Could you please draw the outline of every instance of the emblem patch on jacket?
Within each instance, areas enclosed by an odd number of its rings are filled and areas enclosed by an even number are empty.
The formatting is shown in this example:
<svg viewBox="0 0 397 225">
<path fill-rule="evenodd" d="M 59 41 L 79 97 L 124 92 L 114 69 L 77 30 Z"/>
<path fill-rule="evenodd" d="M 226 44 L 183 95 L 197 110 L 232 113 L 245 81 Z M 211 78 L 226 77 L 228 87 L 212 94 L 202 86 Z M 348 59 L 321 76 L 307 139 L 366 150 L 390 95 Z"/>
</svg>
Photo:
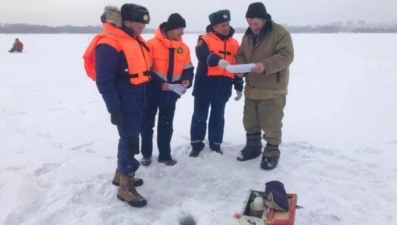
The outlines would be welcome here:
<svg viewBox="0 0 397 225">
<path fill-rule="evenodd" d="M 183 52 L 183 50 L 180 46 L 177 50 L 177 53 L 182 54 Z"/>
</svg>

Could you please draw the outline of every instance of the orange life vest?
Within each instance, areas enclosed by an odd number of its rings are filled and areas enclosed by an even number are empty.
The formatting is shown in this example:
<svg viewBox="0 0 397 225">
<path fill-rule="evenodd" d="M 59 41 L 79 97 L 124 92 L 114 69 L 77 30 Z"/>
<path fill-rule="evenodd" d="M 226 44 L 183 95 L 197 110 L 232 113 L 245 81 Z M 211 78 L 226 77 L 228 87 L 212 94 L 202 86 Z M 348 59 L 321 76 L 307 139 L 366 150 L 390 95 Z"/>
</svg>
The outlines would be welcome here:
<svg viewBox="0 0 397 225">
<path fill-rule="evenodd" d="M 218 37 L 212 32 L 208 32 L 208 33 L 201 35 L 200 37 L 204 40 L 208 47 L 210 51 L 211 52 L 221 56 L 221 57 L 227 61 L 232 65 L 236 65 L 236 56 L 238 51 L 239 45 L 238 41 L 235 39 L 231 37 L 226 40 L 223 40 Z M 210 76 L 226 76 L 232 79 L 234 79 L 234 74 L 227 71 L 227 70 L 223 69 L 218 66 L 214 66 L 216 67 L 208 67 L 208 70 L 207 75 Z"/>
<path fill-rule="evenodd" d="M 165 81 L 167 81 L 167 78 L 170 58 L 169 49 L 174 49 L 173 69 L 172 82 L 180 80 L 183 70 L 193 67 L 191 60 L 189 47 L 181 40 L 176 41 L 174 40 L 167 39 L 163 33 L 161 32 L 160 28 L 156 28 L 155 37 L 148 41 L 148 45 L 150 48 L 151 55 L 153 62 L 152 69 L 154 73 L 160 77 Z"/>
<path fill-rule="evenodd" d="M 118 28 L 108 23 L 103 23 L 104 32 L 95 36 L 88 46 L 83 56 L 84 62 L 84 67 L 88 77 L 89 77 L 94 81 L 96 80 L 95 61 L 96 58 L 95 51 L 96 46 L 100 44 L 107 44 L 115 48 L 118 52 L 123 51 L 125 55 L 128 66 L 128 71 L 130 78 L 130 82 L 135 85 L 141 84 L 147 82 L 150 76 L 150 69 L 151 59 L 149 51 L 144 48 L 137 40 L 131 37 L 127 34 Z M 139 41 L 146 44 L 142 37 L 138 36 Z"/>
</svg>

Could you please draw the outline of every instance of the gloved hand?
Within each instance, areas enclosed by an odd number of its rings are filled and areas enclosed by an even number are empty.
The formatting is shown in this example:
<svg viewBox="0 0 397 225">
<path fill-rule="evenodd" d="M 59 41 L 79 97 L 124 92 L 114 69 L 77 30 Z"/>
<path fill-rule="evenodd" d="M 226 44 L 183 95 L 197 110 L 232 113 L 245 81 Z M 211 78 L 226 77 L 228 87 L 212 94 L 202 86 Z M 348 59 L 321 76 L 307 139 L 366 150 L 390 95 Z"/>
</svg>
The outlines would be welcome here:
<svg viewBox="0 0 397 225">
<path fill-rule="evenodd" d="M 117 110 L 112 112 L 111 113 L 111 123 L 114 125 L 119 126 L 124 124 L 125 120 L 124 116 L 121 110 Z"/>
<path fill-rule="evenodd" d="M 223 59 L 220 59 L 218 62 L 218 66 L 223 69 L 227 68 L 225 67 L 232 64 L 229 63 L 229 62 Z"/>
<path fill-rule="evenodd" d="M 240 91 L 236 91 L 237 96 L 235 97 L 235 101 L 239 101 L 240 100 L 242 96 L 242 92 Z"/>
</svg>

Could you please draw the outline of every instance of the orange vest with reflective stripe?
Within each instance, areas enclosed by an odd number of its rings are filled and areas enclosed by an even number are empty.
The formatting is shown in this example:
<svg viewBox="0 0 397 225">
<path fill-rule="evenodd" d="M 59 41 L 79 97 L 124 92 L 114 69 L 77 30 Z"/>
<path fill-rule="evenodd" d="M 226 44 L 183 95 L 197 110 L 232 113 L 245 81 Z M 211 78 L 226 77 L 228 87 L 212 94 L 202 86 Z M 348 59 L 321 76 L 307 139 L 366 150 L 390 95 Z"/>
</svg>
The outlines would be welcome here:
<svg viewBox="0 0 397 225">
<path fill-rule="evenodd" d="M 220 56 L 224 59 L 228 61 L 231 65 L 235 65 L 236 63 L 236 57 L 239 46 L 239 44 L 237 40 L 231 37 L 226 40 L 223 40 L 218 37 L 212 32 L 208 32 L 208 33 L 201 35 L 200 37 L 204 40 L 208 47 L 210 52 L 211 52 Z M 207 75 L 210 76 L 226 76 L 232 79 L 234 79 L 234 74 L 227 71 L 227 70 L 223 69 L 218 66 L 213 66 L 215 67 L 208 67 L 208 70 Z"/>
<path fill-rule="evenodd" d="M 155 37 L 151 39 L 147 42 L 150 48 L 151 56 L 153 61 L 152 68 L 153 72 L 160 77 L 165 81 L 167 81 L 167 78 L 170 58 L 169 49 L 174 49 L 173 69 L 172 82 L 180 80 L 183 70 L 189 68 L 193 67 L 191 62 L 190 51 L 188 46 L 181 40 L 176 41 L 174 40 L 167 39 L 163 33 L 161 32 L 160 28 L 156 28 Z"/>
<path fill-rule="evenodd" d="M 150 69 L 151 59 L 149 51 L 144 48 L 139 42 L 118 28 L 110 24 L 103 23 L 104 32 L 95 36 L 88 46 L 83 56 L 84 62 L 84 67 L 88 77 L 95 81 L 96 80 L 95 61 L 95 50 L 97 45 L 102 44 L 107 44 L 115 48 L 118 52 L 123 51 L 125 55 L 128 67 L 128 71 L 130 78 L 130 82 L 135 85 L 141 84 L 149 81 L 150 73 Z M 144 40 L 139 36 L 138 37 L 139 41 L 146 44 Z"/>
</svg>

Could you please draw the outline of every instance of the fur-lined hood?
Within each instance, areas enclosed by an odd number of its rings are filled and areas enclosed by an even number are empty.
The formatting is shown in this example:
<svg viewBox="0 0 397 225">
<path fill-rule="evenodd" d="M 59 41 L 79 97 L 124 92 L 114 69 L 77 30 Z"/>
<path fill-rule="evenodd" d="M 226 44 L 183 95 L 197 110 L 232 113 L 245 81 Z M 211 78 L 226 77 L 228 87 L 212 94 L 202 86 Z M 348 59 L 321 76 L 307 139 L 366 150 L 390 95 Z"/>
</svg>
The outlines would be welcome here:
<svg viewBox="0 0 397 225">
<path fill-rule="evenodd" d="M 120 9 L 115 6 L 107 6 L 104 8 L 104 12 L 101 17 L 101 21 L 104 23 L 108 23 L 113 25 L 117 27 L 122 27 L 122 20 L 121 13 Z"/>
</svg>

